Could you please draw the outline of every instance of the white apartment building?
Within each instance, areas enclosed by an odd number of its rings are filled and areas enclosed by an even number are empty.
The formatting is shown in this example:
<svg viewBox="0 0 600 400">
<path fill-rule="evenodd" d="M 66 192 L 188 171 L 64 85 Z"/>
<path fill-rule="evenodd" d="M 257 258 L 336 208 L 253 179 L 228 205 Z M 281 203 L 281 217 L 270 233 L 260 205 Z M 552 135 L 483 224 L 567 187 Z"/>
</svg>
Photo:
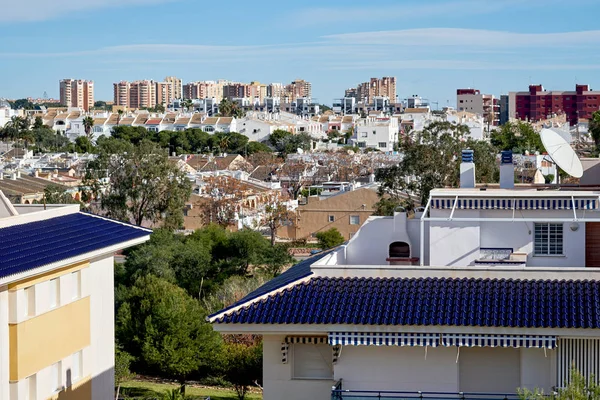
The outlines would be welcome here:
<svg viewBox="0 0 600 400">
<path fill-rule="evenodd" d="M 385 152 L 389 151 L 393 151 L 394 145 L 398 142 L 399 127 L 398 118 L 379 116 L 371 116 L 366 118 L 357 120 L 354 129 L 354 135 L 351 140 L 354 144 L 360 148 L 375 148 Z"/>
<path fill-rule="evenodd" d="M 600 322 L 596 306 L 600 295 L 600 251 L 593 243 L 600 238 L 600 193 L 589 191 L 514 189 L 514 166 L 507 160 L 501 167 L 501 189 L 476 188 L 472 153 L 465 152 L 461 169 L 461 189 L 434 189 L 425 208 L 419 208 L 413 216 L 400 209 L 391 217 L 370 217 L 349 242 L 295 266 L 235 304 L 209 317 L 215 329 L 224 333 L 263 334 L 263 399 L 417 399 L 517 399 L 518 388 L 543 389 L 547 395 L 568 384 L 572 365 L 586 377 L 599 376 Z"/>
<path fill-rule="evenodd" d="M 114 398 L 114 252 L 148 241 L 151 231 L 79 212 L 79 205 L 14 205 L 0 192 L 0 327 L 0 400 L 90 399 L 104 400 Z"/>
<path fill-rule="evenodd" d="M 492 95 L 486 94 L 482 94 L 479 90 L 473 89 L 457 89 L 457 111 L 461 111 L 473 113 L 483 116 L 484 120 L 490 122 L 490 124 L 495 126 L 499 125 L 500 115 L 500 101 Z"/>
</svg>

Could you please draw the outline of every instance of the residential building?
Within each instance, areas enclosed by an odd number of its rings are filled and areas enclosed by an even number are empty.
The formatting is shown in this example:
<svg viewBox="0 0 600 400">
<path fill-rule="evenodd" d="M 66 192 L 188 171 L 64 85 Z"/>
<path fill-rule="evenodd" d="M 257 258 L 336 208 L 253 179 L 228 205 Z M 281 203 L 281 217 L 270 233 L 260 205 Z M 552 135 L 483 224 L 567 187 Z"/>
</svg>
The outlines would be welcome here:
<svg viewBox="0 0 600 400">
<path fill-rule="evenodd" d="M 332 105 L 332 109 L 335 113 L 345 115 L 351 115 L 355 113 L 356 102 L 356 98 L 352 96 L 346 96 L 343 98 L 334 100 Z"/>
<path fill-rule="evenodd" d="M 0 240 L 3 244 L 0 250 L 0 365 L 0 399 L 82 399 L 103 400 L 114 398 L 114 255 L 116 251 L 148 241 L 151 231 L 81 212 L 78 205 L 12 205 L 0 191 Z"/>
<path fill-rule="evenodd" d="M 113 84 L 114 90 L 114 106 L 120 106 L 130 108 L 130 88 L 131 86 L 129 82 L 125 81 L 121 81 Z"/>
<path fill-rule="evenodd" d="M 373 214 L 375 210 L 375 204 L 380 200 L 377 192 L 378 186 L 374 185 L 353 189 L 355 185 L 348 182 L 327 182 L 311 189 L 321 194 L 308 197 L 300 201 L 293 224 L 278 232 L 279 237 L 287 236 L 291 240 L 315 240 L 315 235 L 320 232 L 335 228 L 348 240 L 352 238 L 360 228 Z"/>
<path fill-rule="evenodd" d="M 173 76 L 169 76 L 164 79 L 164 82 L 168 83 L 170 86 L 171 97 L 167 103 L 168 105 L 172 100 L 177 99 L 183 99 L 183 89 L 182 80 L 178 78 Z"/>
<path fill-rule="evenodd" d="M 183 86 L 183 95 L 185 99 L 210 99 L 215 98 L 218 104 L 224 97 L 224 86 L 230 83 L 226 81 L 221 80 L 219 81 L 205 81 L 191 82 Z"/>
<path fill-rule="evenodd" d="M 396 77 L 384 77 L 382 78 L 371 78 L 370 81 L 359 84 L 356 89 L 348 89 L 345 93 L 345 97 L 355 97 L 360 101 L 364 101 L 367 105 L 372 102 L 374 97 L 386 97 L 393 103 L 395 103 L 397 99 L 396 84 Z"/>
<path fill-rule="evenodd" d="M 60 98 L 60 103 L 67 107 L 79 108 L 88 111 L 94 106 L 94 82 L 92 81 L 71 79 L 64 79 L 59 82 Z"/>
<path fill-rule="evenodd" d="M 517 399 L 517 389 L 542 389 L 546 394 L 568 385 L 572 367 L 587 377 L 599 376 L 600 319 L 594 305 L 600 295 L 600 256 L 600 215 L 599 192 L 514 188 L 514 170 L 510 152 L 502 154 L 500 190 L 476 187 L 472 151 L 465 151 L 460 169 L 461 189 L 434 189 L 425 208 L 410 214 L 399 209 L 391 217 L 370 217 L 347 243 L 302 262 L 233 305 L 209 317 L 215 330 L 230 334 L 260 333 L 263 338 L 263 399 L 290 399 L 414 398 L 427 399 Z"/>
<path fill-rule="evenodd" d="M 267 86 L 267 97 L 274 98 L 280 98 L 284 96 L 285 94 L 284 86 L 280 83 L 272 83 L 268 85 Z"/>
<path fill-rule="evenodd" d="M 398 142 L 399 124 L 397 118 L 387 117 L 381 114 L 378 116 L 371 116 L 356 121 L 354 135 L 351 140 L 354 144 L 360 148 L 375 148 L 381 151 L 393 151 L 394 145 Z"/>
<path fill-rule="evenodd" d="M 472 113 L 483 116 L 485 122 L 496 127 L 500 122 L 500 101 L 493 96 L 488 94 L 482 94 L 478 89 L 457 89 L 457 111 L 463 111 Z"/>
<path fill-rule="evenodd" d="M 152 108 L 156 106 L 157 102 L 157 86 L 155 81 L 151 80 L 141 80 L 130 83 L 130 87 L 129 108 L 137 109 L 142 108 Z"/>
<path fill-rule="evenodd" d="M 166 106 L 172 103 L 174 99 L 173 90 L 173 84 L 166 82 L 156 82 L 156 104 Z"/>
<path fill-rule="evenodd" d="M 529 92 L 513 92 L 509 93 L 509 117 L 534 122 L 564 113 L 571 126 L 577 125 L 581 119 L 591 119 L 593 112 L 600 110 L 600 91 L 592 91 L 588 85 L 581 85 L 577 84 L 574 91 L 546 91 L 542 85 L 529 85 Z"/>
<path fill-rule="evenodd" d="M 509 120 L 509 95 L 503 94 L 505 95 L 501 95 L 500 100 L 499 106 L 500 110 L 499 119 L 499 125 L 503 125 L 507 123 Z"/>
<path fill-rule="evenodd" d="M 284 96 L 281 96 L 286 98 L 287 102 L 293 102 L 300 98 L 304 98 L 308 99 L 312 99 L 312 86 L 310 82 L 299 79 L 293 81 L 284 87 Z"/>
</svg>

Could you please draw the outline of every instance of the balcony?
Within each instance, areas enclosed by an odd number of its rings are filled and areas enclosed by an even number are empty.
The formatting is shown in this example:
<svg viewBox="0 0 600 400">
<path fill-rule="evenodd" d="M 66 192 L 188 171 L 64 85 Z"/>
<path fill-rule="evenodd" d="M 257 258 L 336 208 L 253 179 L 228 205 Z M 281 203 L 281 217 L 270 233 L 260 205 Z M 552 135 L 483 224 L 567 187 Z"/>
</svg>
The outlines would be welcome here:
<svg viewBox="0 0 600 400">
<path fill-rule="evenodd" d="M 348 399 L 357 400 L 377 399 L 398 400 L 423 399 L 426 400 L 515 400 L 520 398 L 516 393 L 486 393 L 464 392 L 453 393 L 451 392 L 424 392 L 420 391 L 416 392 L 392 391 L 365 391 L 345 390 L 341 389 L 341 380 L 332 389 L 331 396 L 331 400 L 344 400 Z"/>
</svg>

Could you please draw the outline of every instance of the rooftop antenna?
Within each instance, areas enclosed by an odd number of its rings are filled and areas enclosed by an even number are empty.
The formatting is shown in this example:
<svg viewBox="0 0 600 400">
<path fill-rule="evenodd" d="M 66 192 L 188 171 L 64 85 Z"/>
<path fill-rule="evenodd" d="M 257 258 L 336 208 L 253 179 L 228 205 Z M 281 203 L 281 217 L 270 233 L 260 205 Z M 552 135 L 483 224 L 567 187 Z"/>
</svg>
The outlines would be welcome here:
<svg viewBox="0 0 600 400">
<path fill-rule="evenodd" d="M 564 171 L 571 176 L 577 178 L 581 178 L 583 174 L 583 167 L 577 155 L 568 142 L 555 131 L 548 129 L 543 129 L 540 134 L 541 139 L 544 146 L 549 155 L 556 164 Z"/>
</svg>

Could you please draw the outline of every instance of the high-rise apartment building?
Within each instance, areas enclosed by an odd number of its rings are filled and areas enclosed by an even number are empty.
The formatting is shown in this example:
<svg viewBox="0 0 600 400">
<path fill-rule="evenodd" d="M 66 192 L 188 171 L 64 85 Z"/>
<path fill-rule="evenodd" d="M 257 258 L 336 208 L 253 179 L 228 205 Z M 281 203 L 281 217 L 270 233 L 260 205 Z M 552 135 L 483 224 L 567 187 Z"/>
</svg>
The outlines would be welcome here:
<svg viewBox="0 0 600 400">
<path fill-rule="evenodd" d="M 600 110 L 600 91 L 592 91 L 588 85 L 576 85 L 575 91 L 546 91 L 542 85 L 529 85 L 529 92 L 513 92 L 509 93 L 509 117 L 536 122 L 560 114 L 566 114 L 567 121 L 572 125 L 576 125 L 580 119 L 591 119 L 593 112 Z"/>
<path fill-rule="evenodd" d="M 224 93 L 224 86 L 229 82 L 220 80 L 222 81 L 205 81 L 191 82 L 183 86 L 183 97 L 187 99 L 198 99 L 215 98 L 219 102 L 223 99 Z"/>
<path fill-rule="evenodd" d="M 164 82 L 156 82 L 152 80 L 141 80 L 132 82 L 123 81 L 118 83 L 114 83 L 114 104 L 117 106 L 124 106 L 131 109 L 148 108 L 153 108 L 158 104 L 165 105 L 169 103 L 168 99 L 171 97 L 170 90 L 170 85 Z"/>
<path fill-rule="evenodd" d="M 267 86 L 267 97 L 274 98 L 280 98 L 284 96 L 284 86 L 280 83 L 272 83 Z"/>
<path fill-rule="evenodd" d="M 93 81 L 70 79 L 64 79 L 59 82 L 60 98 L 60 103 L 67 107 L 73 107 L 80 108 L 88 112 L 94 105 L 94 85 Z"/>
<path fill-rule="evenodd" d="M 173 90 L 173 84 L 166 82 L 155 82 L 156 90 L 156 104 L 159 104 L 165 106 L 169 105 L 174 99 Z"/>
<path fill-rule="evenodd" d="M 468 88 L 470 89 L 457 89 L 457 110 L 460 111 L 468 112 L 483 116 L 485 122 L 495 126 L 499 125 L 500 121 L 500 101 L 492 95 L 487 94 L 483 94 L 478 90 Z"/>
<path fill-rule="evenodd" d="M 298 79 L 285 86 L 284 91 L 284 96 L 288 102 L 293 102 L 300 98 L 312 98 L 312 86 L 310 82 Z"/>
<path fill-rule="evenodd" d="M 356 97 L 359 101 L 363 101 L 370 105 L 375 97 L 385 97 L 389 98 L 390 102 L 395 103 L 397 99 L 396 89 L 397 90 L 395 77 L 382 77 L 381 79 L 377 78 L 372 78 L 367 82 L 360 83 L 356 89 L 346 89 L 346 97 Z"/>
<path fill-rule="evenodd" d="M 177 99 L 182 99 L 183 97 L 183 89 L 182 80 L 176 77 L 172 76 L 164 78 L 166 79 L 163 80 L 170 85 L 170 89 L 172 98 L 169 99 L 169 104 L 172 100 Z"/>
</svg>

